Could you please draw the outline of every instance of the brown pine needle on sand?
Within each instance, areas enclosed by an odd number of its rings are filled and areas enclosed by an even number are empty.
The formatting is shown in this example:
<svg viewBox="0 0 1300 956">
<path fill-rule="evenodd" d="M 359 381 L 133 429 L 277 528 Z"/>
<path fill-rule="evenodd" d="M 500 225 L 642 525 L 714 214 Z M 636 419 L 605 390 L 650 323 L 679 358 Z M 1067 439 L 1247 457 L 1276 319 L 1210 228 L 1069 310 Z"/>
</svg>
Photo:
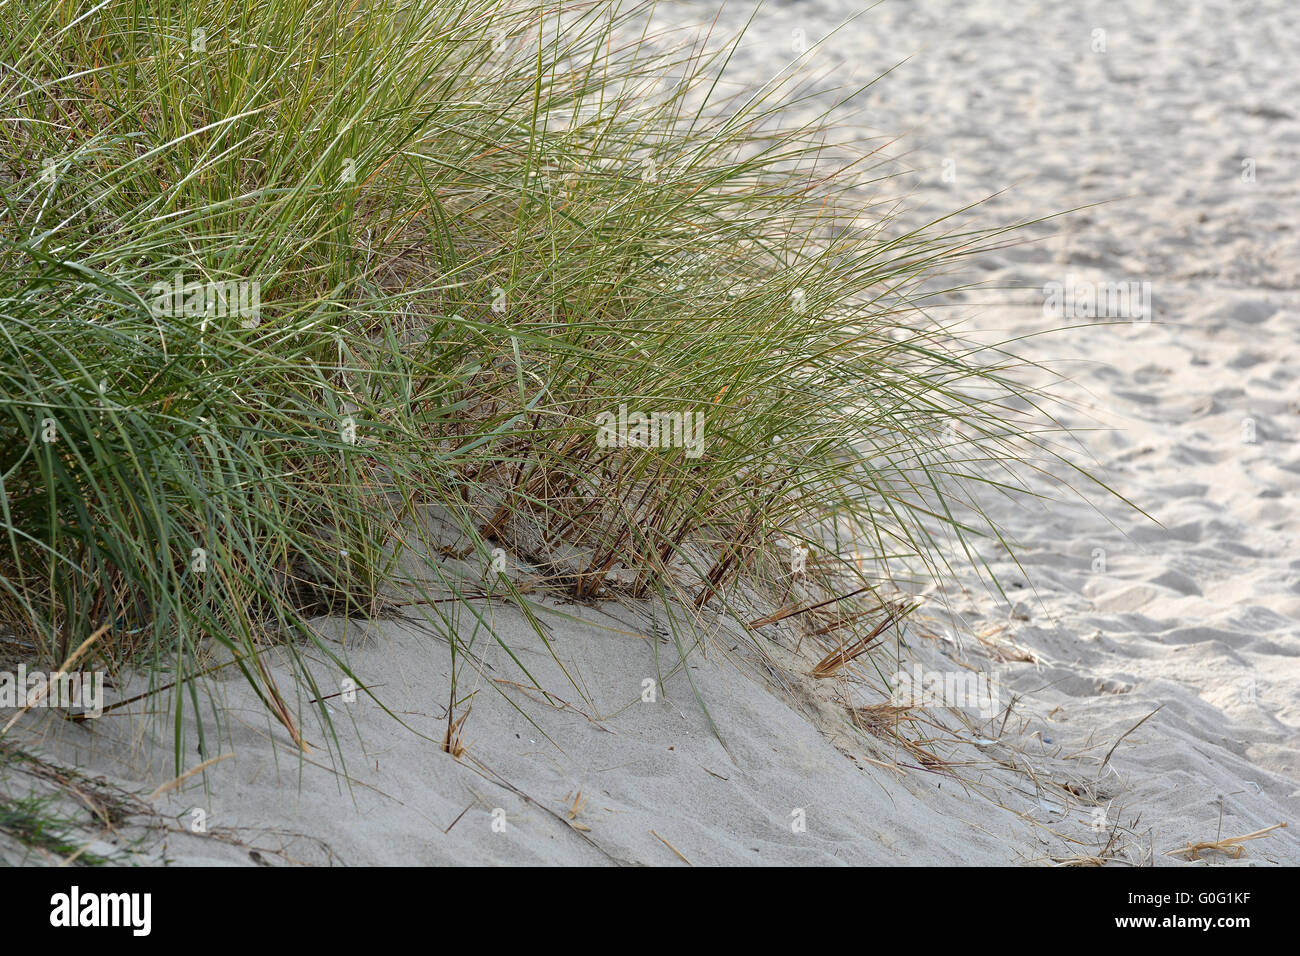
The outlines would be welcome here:
<svg viewBox="0 0 1300 956">
<path fill-rule="evenodd" d="M 689 866 L 693 866 L 690 860 L 685 857 L 681 852 L 666 839 L 657 833 L 655 830 L 651 829 L 650 833 L 658 839 L 678 857 Z"/>
</svg>

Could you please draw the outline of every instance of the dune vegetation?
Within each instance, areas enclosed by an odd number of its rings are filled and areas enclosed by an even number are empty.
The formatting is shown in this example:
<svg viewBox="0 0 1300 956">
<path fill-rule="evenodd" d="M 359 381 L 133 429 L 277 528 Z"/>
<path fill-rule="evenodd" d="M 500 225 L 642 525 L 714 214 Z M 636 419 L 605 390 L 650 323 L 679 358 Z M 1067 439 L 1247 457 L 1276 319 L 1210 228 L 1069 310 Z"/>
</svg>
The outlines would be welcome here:
<svg viewBox="0 0 1300 956">
<path fill-rule="evenodd" d="M 547 588 L 575 599 L 660 601 L 685 647 L 698 614 L 726 609 L 746 582 L 810 602 L 860 588 L 867 612 L 841 615 L 826 649 L 853 648 L 907 609 L 895 603 L 900 573 L 941 575 L 973 536 L 998 533 L 979 518 L 978 490 L 1015 490 L 1017 470 L 1052 452 L 1052 424 L 1017 380 L 1018 360 L 1005 349 L 966 341 L 940 294 L 963 281 L 961 263 L 1005 233 L 942 222 L 902 226 L 882 141 L 859 141 L 836 126 L 857 90 L 811 90 L 796 55 L 764 89 L 735 94 L 722 82 L 728 43 L 657 33 L 645 6 L 455 0 L 355 4 L 300 0 L 106 0 L 93 6 L 5 0 L 0 35 L 0 603 L 0 629 L 29 659 L 147 673 L 153 689 L 175 688 L 176 762 L 185 763 L 179 711 L 199 706 L 213 667 L 237 668 L 296 742 L 324 695 L 304 665 L 298 689 L 276 685 L 264 655 L 346 661 L 310 624 L 318 616 L 382 617 L 395 601 L 419 603 L 436 633 L 462 651 L 467 626 L 490 631 L 485 601 L 526 602 L 495 562 L 527 563 Z"/>
</svg>

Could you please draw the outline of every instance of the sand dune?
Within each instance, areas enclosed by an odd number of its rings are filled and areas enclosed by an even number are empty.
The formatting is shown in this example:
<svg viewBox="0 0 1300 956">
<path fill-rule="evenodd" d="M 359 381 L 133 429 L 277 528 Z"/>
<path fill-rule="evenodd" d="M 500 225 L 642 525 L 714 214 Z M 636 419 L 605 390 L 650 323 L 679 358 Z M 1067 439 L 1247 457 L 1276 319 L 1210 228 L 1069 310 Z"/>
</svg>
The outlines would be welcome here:
<svg viewBox="0 0 1300 956">
<path fill-rule="evenodd" d="M 320 752 L 302 765 L 241 681 L 217 685 L 236 722 L 232 737 L 201 757 L 232 756 L 154 802 L 176 830 L 146 837 L 142 857 L 181 863 L 280 861 L 368 863 L 1019 864 L 1107 859 L 1172 866 L 1177 847 L 1295 821 L 1300 807 L 1300 244 L 1294 221 L 1300 180 L 1300 7 L 1286 3 L 1200 2 L 1184 13 L 1152 0 L 1087 3 L 887 1 L 816 47 L 854 2 L 768 2 L 735 59 L 731 81 L 751 85 L 808 46 L 803 70 L 865 81 L 909 58 L 862 96 L 863 130 L 892 135 L 914 216 L 937 215 L 996 194 L 978 214 L 1010 222 L 1103 202 L 1029 231 L 1038 240 L 986 255 L 971 267 L 983 285 L 956 303 L 981 337 L 1020 339 L 1016 350 L 1059 374 L 1055 415 L 1078 432 L 1071 451 L 1136 508 L 1098 494 L 1084 501 L 1061 490 L 1048 466 L 1031 489 L 1048 497 L 989 497 L 985 505 L 1018 550 L 988 546 L 983 555 L 1008 592 L 1005 598 L 964 561 L 955 580 L 929 593 L 906 652 L 925 669 L 975 668 L 998 688 L 997 716 L 943 714 L 932 745 L 955 769 L 940 774 L 917 755 L 857 735 L 791 632 L 773 628 L 772 662 L 752 659 L 731 620 L 713 622 L 709 657 L 690 656 L 688 681 L 674 644 L 643 608 L 583 607 L 539 597 L 563 672 L 513 607 L 492 608 L 493 619 L 555 698 L 522 689 L 519 667 L 490 649 L 459 761 L 441 750 L 450 661 L 446 647 L 423 636 L 414 617 L 359 630 L 328 621 L 358 672 L 409 727 L 367 702 L 335 706 L 347 777 Z M 138 719 L 59 728 L 30 714 L 19 730 L 49 756 L 144 793 L 171 779 L 167 732 Z M 1044 313 L 1051 284 L 1095 290 L 1149 288 L 1149 315 L 1096 318 Z M 1249 842 L 1244 857 L 1207 856 L 1219 864 L 1300 863 L 1300 827 Z M 660 16 L 682 23 L 712 19 L 716 3 L 665 3 Z M 740 27 L 749 9 L 733 3 L 720 16 L 718 34 Z M 193 808 L 202 809 L 207 832 L 192 833 Z M 570 675 L 596 705 L 583 704 Z"/>
</svg>

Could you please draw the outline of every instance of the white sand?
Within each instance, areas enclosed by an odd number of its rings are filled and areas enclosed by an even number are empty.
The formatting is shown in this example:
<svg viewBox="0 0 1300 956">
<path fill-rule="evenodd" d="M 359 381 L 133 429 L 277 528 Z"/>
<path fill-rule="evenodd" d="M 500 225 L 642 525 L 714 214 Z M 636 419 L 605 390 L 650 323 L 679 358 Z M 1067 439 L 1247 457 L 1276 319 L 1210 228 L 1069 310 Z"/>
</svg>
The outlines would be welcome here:
<svg viewBox="0 0 1300 956">
<path fill-rule="evenodd" d="M 1296 821 L 1300 801 L 1300 448 L 1296 443 L 1300 410 L 1300 241 L 1293 230 L 1300 162 L 1300 7 L 1287 3 L 1201 3 L 1192 15 L 1152 0 L 1087 3 L 889 1 L 862 17 L 812 56 L 807 67 L 867 78 L 915 54 L 864 96 L 862 118 L 878 131 L 903 134 L 917 204 L 937 214 L 1010 186 L 979 215 L 1009 221 L 1115 199 L 1057 222 L 1049 239 L 983 257 L 975 271 L 993 287 L 967 296 L 972 325 L 995 337 L 1061 326 L 1042 311 L 1042 287 L 1065 280 L 1152 283 L 1155 322 L 1079 328 L 1022 342 L 1019 351 L 1064 373 L 1062 421 L 1081 428 L 1092 467 L 1159 524 L 1116 502 L 1054 501 L 989 501 L 1018 547 L 1021 568 L 993 547 L 985 555 L 1020 605 L 1016 613 L 971 571 L 929 604 L 911 650 L 925 667 L 951 669 L 961 659 L 997 678 L 1003 702 L 1023 694 L 1007 723 L 948 715 L 932 749 L 961 764 L 956 777 L 924 770 L 913 756 L 853 733 L 829 686 L 806 678 L 811 661 L 790 651 L 792 634 L 773 630 L 775 667 L 749 666 L 735 625 L 718 620 L 707 659 L 692 656 L 690 675 L 730 752 L 719 743 L 676 662 L 677 651 L 641 610 L 546 603 L 555 652 L 595 706 L 590 708 L 512 607 L 484 608 L 536 678 L 569 706 L 480 678 L 461 762 L 440 751 L 450 670 L 446 645 L 395 621 L 349 638 L 351 663 L 411 729 L 369 704 L 333 701 L 350 787 L 321 748 L 303 765 L 238 679 L 218 686 L 238 723 L 212 751 L 235 755 L 155 801 L 160 812 L 187 826 L 192 806 L 205 809 L 210 833 L 146 836 L 141 854 L 181 862 L 251 862 L 245 842 L 299 861 L 352 863 L 682 863 L 726 863 L 1039 863 L 1094 855 L 1171 865 L 1175 847 Z M 146 794 L 172 777 L 167 729 L 119 716 L 72 728 L 29 715 L 15 732 L 50 755 Z M 796 28 L 812 43 L 855 9 L 851 2 L 769 2 L 736 61 L 737 80 L 751 82 L 788 57 Z M 1249 843 L 1240 863 L 1300 863 L 1300 827 Z M 517 667 L 478 636 L 493 679 L 525 681 Z M 712 17 L 712 2 L 666 4 L 681 22 Z M 642 679 L 665 675 L 654 703 L 641 702 Z M 737 3 L 721 18 L 725 34 L 749 12 Z M 1103 770 L 1110 747 L 1157 706 L 1162 709 L 1120 743 Z M 1242 182 L 1242 159 L 1254 159 L 1256 182 Z M 566 811 L 579 791 L 586 802 L 573 822 Z M 1092 52 L 1096 28 L 1105 30 L 1105 53 Z M 802 808 L 807 830 L 791 830 Z"/>
</svg>

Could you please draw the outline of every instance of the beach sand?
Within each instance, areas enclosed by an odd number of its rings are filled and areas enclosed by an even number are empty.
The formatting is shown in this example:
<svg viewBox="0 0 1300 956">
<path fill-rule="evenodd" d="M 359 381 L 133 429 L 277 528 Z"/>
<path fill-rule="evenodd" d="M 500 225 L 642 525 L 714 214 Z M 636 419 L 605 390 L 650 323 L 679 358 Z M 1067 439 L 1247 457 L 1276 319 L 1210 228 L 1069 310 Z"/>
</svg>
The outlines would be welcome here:
<svg viewBox="0 0 1300 956">
<path fill-rule="evenodd" d="M 151 800 L 158 818 L 126 832 L 139 859 L 177 863 L 884 864 L 1184 863 L 1179 847 L 1291 824 L 1245 844 L 1242 857 L 1204 852 L 1213 864 L 1300 864 L 1300 331 L 1300 243 L 1292 213 L 1300 207 L 1300 8 L 1288 3 L 1198 3 L 1189 13 L 1149 0 L 1090 3 L 886 1 L 818 45 L 857 5 L 835 0 L 769 3 L 751 25 L 728 77 L 739 89 L 804 52 L 799 70 L 862 83 L 898 65 L 861 97 L 863 131 L 898 137 L 889 150 L 909 172 L 886 187 L 908 197 L 913 217 L 938 216 L 994 195 L 973 215 L 982 223 L 1033 219 L 1101 202 L 1026 232 L 1038 239 L 979 256 L 968 278 L 985 284 L 952 299 L 971 329 L 1056 372 L 1054 415 L 1078 434 L 1062 447 L 1136 507 L 1094 492 L 1085 501 L 1060 489 L 1065 467 L 1046 463 L 1025 497 L 989 496 L 984 506 L 1014 545 L 1015 558 L 993 542 L 981 552 L 1007 591 L 1004 597 L 963 558 L 954 577 L 931 590 L 907 641 L 906 660 L 934 672 L 973 667 L 997 688 L 998 714 L 944 714 L 921 750 L 942 755 L 946 770 L 882 737 L 856 733 L 841 697 L 870 690 L 814 680 L 794 629 L 771 628 L 770 660 L 758 660 L 732 620 L 710 621 L 706 655 L 691 654 L 683 669 L 677 644 L 649 606 L 581 605 L 535 595 L 552 642 L 545 648 L 518 609 L 503 601 L 481 608 L 550 697 L 480 633 L 484 675 L 461 676 L 460 693 L 475 692 L 459 759 L 442 751 L 452 661 L 446 645 L 423 632 L 415 613 L 368 626 L 320 621 L 393 714 L 366 700 L 332 699 L 341 765 L 309 726 L 314 751 L 302 760 L 240 679 L 213 685 L 231 719 L 230 734 L 186 762 L 227 757 Z M 139 714 L 68 726 L 33 711 L 11 733 L 49 758 L 144 796 L 173 779 L 170 729 Z M 1129 290 L 1150 309 L 1101 326 L 1087 315 L 1046 315 L 1043 290 L 1053 287 Z M 712 21 L 716 3 L 665 3 L 659 16 L 680 23 Z M 718 18 L 717 37 L 740 27 L 750 8 L 731 3 Z M 94 850 L 122 852 L 126 840 L 103 835 Z"/>
</svg>

